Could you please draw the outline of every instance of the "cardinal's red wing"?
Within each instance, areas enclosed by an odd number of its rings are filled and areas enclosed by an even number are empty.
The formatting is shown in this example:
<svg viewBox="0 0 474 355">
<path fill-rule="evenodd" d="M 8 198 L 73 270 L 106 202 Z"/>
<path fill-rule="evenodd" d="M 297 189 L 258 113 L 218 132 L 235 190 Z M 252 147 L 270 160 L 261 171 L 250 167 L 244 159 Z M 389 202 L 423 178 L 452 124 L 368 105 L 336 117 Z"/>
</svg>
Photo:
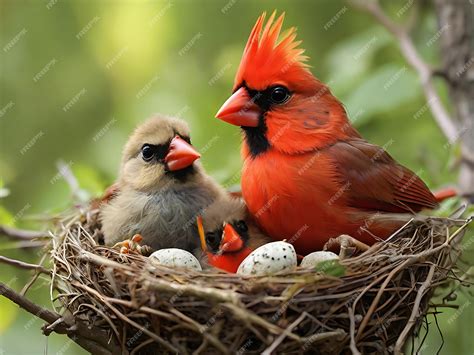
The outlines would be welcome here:
<svg viewBox="0 0 474 355">
<path fill-rule="evenodd" d="M 368 210 L 374 210 L 390 212 L 417 212 L 425 208 L 433 209 L 438 206 L 436 199 L 425 184 L 417 175 L 407 168 L 397 163 L 383 148 L 369 143 L 362 139 L 355 139 L 348 141 L 338 142 L 327 149 L 328 154 L 334 159 L 334 163 L 337 168 L 338 176 L 341 181 L 346 196 L 351 207 Z"/>
</svg>

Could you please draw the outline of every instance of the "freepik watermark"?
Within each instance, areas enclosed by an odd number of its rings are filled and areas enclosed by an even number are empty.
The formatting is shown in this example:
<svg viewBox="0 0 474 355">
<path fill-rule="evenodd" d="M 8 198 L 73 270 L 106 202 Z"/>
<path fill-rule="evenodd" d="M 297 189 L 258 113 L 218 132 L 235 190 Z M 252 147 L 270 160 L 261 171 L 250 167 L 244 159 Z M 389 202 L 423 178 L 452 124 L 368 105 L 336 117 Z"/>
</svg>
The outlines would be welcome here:
<svg viewBox="0 0 474 355">
<path fill-rule="evenodd" d="M 28 30 L 25 28 L 23 28 L 20 32 L 15 35 L 3 48 L 4 52 L 7 52 L 13 48 L 20 40 L 23 37 L 27 34 Z"/>
<path fill-rule="evenodd" d="M 334 25 L 340 18 L 343 15 L 348 11 L 348 8 L 345 6 L 339 10 L 323 27 L 326 31 Z"/>
<path fill-rule="evenodd" d="M 40 131 L 29 141 L 24 145 L 22 149 L 20 149 L 20 153 L 23 155 L 35 145 L 39 139 L 45 135 L 46 134 L 42 131 Z"/>
<path fill-rule="evenodd" d="M 84 88 L 83 88 L 69 101 L 63 106 L 62 110 L 65 112 L 69 111 L 86 93 L 88 91 Z"/>
</svg>

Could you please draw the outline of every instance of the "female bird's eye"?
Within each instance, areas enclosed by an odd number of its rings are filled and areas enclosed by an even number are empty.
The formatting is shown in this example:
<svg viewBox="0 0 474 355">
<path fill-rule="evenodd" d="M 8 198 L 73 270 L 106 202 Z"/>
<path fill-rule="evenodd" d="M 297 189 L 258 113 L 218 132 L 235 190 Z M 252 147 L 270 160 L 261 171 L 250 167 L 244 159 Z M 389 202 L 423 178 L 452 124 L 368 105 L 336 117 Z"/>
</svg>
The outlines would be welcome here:
<svg viewBox="0 0 474 355">
<path fill-rule="evenodd" d="M 154 155 L 154 150 L 150 145 L 146 144 L 142 147 L 141 151 L 142 153 L 142 157 L 144 161 L 148 162 L 153 159 Z"/>
<path fill-rule="evenodd" d="M 285 87 L 281 86 L 276 86 L 278 87 L 273 88 L 270 94 L 270 98 L 273 103 L 277 104 L 281 104 L 285 102 L 290 98 L 290 94 L 289 90 Z"/>
<path fill-rule="evenodd" d="M 241 220 L 237 222 L 235 226 L 238 231 L 241 232 L 246 232 L 248 231 L 248 227 L 246 223 L 244 222 L 246 221 Z"/>
</svg>

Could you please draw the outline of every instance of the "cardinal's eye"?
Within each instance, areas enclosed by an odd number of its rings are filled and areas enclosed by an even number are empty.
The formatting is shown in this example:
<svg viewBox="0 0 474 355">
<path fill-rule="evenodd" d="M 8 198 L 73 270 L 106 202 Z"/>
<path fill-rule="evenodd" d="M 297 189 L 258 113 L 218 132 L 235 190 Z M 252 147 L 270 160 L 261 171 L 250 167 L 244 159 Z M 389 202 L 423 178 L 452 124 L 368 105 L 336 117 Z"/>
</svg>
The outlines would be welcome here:
<svg viewBox="0 0 474 355">
<path fill-rule="evenodd" d="M 238 231 L 242 233 L 242 232 L 246 232 L 248 231 L 248 227 L 245 221 L 241 220 L 237 222 L 236 222 L 235 226 Z"/>
<path fill-rule="evenodd" d="M 141 151 L 142 153 L 142 157 L 144 161 L 148 162 L 152 160 L 154 156 L 154 152 L 155 154 L 153 147 L 147 144 L 146 144 L 142 147 Z"/>
<path fill-rule="evenodd" d="M 278 86 L 271 89 L 270 95 L 270 99 L 273 103 L 277 104 L 281 104 L 285 102 L 290 98 L 290 94 L 289 90 L 285 87 L 281 86 Z"/>
</svg>

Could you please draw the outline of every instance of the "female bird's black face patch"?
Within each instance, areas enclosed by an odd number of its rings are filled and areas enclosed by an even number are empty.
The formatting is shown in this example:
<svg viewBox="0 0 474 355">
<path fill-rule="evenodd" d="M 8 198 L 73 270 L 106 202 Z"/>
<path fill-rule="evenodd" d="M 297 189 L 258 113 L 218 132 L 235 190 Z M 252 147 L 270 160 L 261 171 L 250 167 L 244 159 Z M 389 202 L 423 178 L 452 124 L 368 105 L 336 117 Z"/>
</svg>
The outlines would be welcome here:
<svg viewBox="0 0 474 355">
<path fill-rule="evenodd" d="M 148 163 L 156 163 L 158 162 L 164 164 L 164 159 L 169 149 L 169 146 L 170 142 L 168 142 L 168 143 L 160 145 L 156 145 L 150 144 L 147 143 L 142 146 L 141 151 L 141 155 L 143 160 Z"/>
<path fill-rule="evenodd" d="M 145 162 L 150 164 L 157 163 L 161 164 L 165 166 L 165 173 L 175 178 L 180 181 L 185 181 L 189 174 L 194 173 L 194 167 L 191 165 L 183 169 L 173 171 L 169 171 L 164 160 L 169 151 L 170 146 L 172 138 L 169 141 L 164 144 L 158 144 L 160 145 L 146 143 L 142 146 L 141 151 L 141 157 Z M 178 136 L 191 145 L 191 139 L 187 136 L 181 135 L 175 132 L 174 136 Z"/>
</svg>

